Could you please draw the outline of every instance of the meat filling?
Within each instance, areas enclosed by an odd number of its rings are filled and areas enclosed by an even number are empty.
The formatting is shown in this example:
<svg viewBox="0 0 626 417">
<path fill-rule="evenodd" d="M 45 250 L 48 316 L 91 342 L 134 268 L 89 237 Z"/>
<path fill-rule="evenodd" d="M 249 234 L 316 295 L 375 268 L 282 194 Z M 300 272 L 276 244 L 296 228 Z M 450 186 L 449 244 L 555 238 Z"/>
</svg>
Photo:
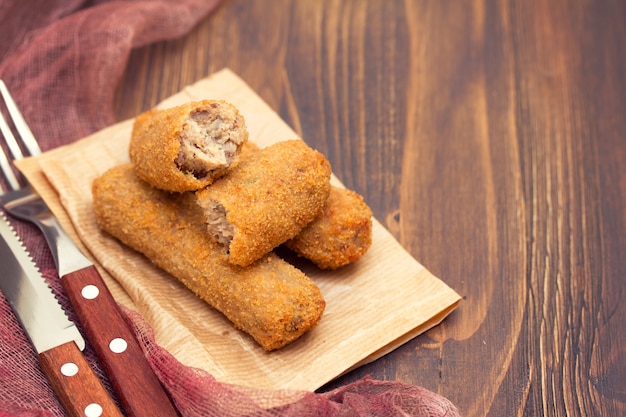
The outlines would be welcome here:
<svg viewBox="0 0 626 417">
<path fill-rule="evenodd" d="M 228 248 L 234 236 L 234 226 L 228 222 L 226 216 L 226 211 L 223 205 L 214 200 L 207 200 L 205 201 L 198 201 L 204 211 L 206 222 L 208 232 L 221 244 Z"/>
<path fill-rule="evenodd" d="M 192 112 L 188 121 L 183 125 L 179 139 L 181 147 L 175 162 L 181 171 L 190 173 L 199 179 L 213 171 L 229 168 L 234 161 L 237 154 L 238 146 L 244 142 L 246 135 L 244 125 L 234 112 L 225 109 L 218 104 L 214 104 Z"/>
</svg>

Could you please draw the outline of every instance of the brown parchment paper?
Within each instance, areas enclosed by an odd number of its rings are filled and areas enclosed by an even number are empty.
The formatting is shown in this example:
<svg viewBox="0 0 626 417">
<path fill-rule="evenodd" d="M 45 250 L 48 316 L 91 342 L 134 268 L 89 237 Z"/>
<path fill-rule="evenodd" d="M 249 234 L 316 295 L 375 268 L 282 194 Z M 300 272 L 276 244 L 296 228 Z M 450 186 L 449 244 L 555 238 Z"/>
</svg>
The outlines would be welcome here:
<svg viewBox="0 0 626 417">
<path fill-rule="evenodd" d="M 319 286 L 328 304 L 320 324 L 302 338 L 278 351 L 267 353 L 249 337 L 233 328 L 223 316 L 195 296 L 175 279 L 155 267 L 143 256 L 124 246 L 98 229 L 92 212 L 91 181 L 110 167 L 128 161 L 127 149 L 133 121 L 129 120 L 112 126 L 74 143 L 22 161 L 19 166 L 62 223 L 94 260 L 115 298 L 121 303 L 140 312 L 154 328 L 157 342 L 184 364 L 204 369 L 221 381 L 261 388 L 314 390 L 351 369 L 378 358 L 439 323 L 455 308 L 460 299 L 459 295 L 412 258 L 380 223 L 374 219 L 372 247 L 360 261 L 337 271 L 323 272 L 303 263 L 299 265 Z M 280 140 L 297 138 L 296 134 L 264 101 L 230 70 L 225 69 L 197 82 L 161 103 L 158 107 L 165 108 L 199 99 L 223 99 L 235 105 L 245 117 L 251 140 L 263 147 Z M 341 185 L 334 177 L 334 184 Z"/>
</svg>

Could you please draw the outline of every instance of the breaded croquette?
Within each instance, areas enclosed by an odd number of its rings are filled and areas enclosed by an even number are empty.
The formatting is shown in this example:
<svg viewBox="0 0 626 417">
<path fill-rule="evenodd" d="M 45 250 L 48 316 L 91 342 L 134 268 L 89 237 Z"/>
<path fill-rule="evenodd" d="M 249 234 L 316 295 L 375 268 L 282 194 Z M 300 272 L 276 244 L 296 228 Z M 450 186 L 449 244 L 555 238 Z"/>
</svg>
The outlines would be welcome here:
<svg viewBox="0 0 626 417">
<path fill-rule="evenodd" d="M 130 158 L 138 177 L 160 189 L 178 192 L 197 190 L 210 184 L 236 164 L 241 146 L 248 140 L 248 134 L 244 119 L 237 109 L 229 103 L 219 100 L 206 100 L 198 102 L 190 102 L 177 107 L 161 110 L 150 110 L 140 115 L 135 119 L 129 149 Z"/>
<path fill-rule="evenodd" d="M 353 191 L 347 189 L 331 186 L 330 194 L 322 213 L 310 223 L 294 238 L 286 242 L 285 245 L 300 256 L 308 259 L 323 269 L 336 269 L 356 261 L 367 252 L 372 243 L 372 211 L 360 195 Z M 260 150 L 258 146 L 249 140 L 242 148 L 240 159 L 244 160 Z"/>
<path fill-rule="evenodd" d="M 372 242 L 372 212 L 361 196 L 354 191 L 333 186 L 323 211 L 315 220 L 308 225 L 294 238 L 286 242 L 285 246 L 301 256 L 310 260 L 322 269 L 335 269 L 356 261 L 368 250 Z"/>
<path fill-rule="evenodd" d="M 323 155 L 309 147 L 302 140 L 289 140 L 272 145 L 257 152 L 253 152 L 226 175 L 204 189 L 197 192 L 198 203 L 204 211 L 209 234 L 228 249 L 229 261 L 235 265 L 246 266 L 259 259 L 287 240 L 294 237 L 321 212 L 330 192 L 330 165 Z"/>
<path fill-rule="evenodd" d="M 94 181 L 92 189 L 95 215 L 99 227 L 128 246 L 142 253 L 157 266 L 175 277 L 192 291 L 224 315 L 239 329 L 251 335 L 258 344 L 269 351 L 283 347 L 314 327 L 320 319 L 325 307 L 324 298 L 315 283 L 300 271 L 271 253 L 246 268 L 233 265 L 226 260 L 225 249 L 207 234 L 202 212 L 196 201 L 195 193 L 169 193 L 155 188 L 140 180 L 135 174 L 130 163 L 112 168 Z"/>
</svg>

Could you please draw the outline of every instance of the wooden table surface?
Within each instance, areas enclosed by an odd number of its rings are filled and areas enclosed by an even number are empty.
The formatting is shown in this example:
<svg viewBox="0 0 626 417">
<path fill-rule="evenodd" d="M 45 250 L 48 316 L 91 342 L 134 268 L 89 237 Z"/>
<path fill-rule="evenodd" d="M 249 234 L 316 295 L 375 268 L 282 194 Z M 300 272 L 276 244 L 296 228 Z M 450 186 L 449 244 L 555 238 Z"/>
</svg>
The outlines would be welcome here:
<svg viewBox="0 0 626 417">
<path fill-rule="evenodd" d="M 431 389 L 454 401 L 463 416 L 626 416 L 626 285 L 626 7 L 623 0 L 454 1 L 398 0 L 359 1 L 227 0 L 187 36 L 134 51 L 115 101 L 119 120 L 136 115 L 179 89 L 227 66 L 237 73 L 311 145 L 326 154 L 340 180 L 363 195 L 375 215 L 414 257 L 463 296 L 461 306 L 439 326 L 375 362 L 351 372 L 321 389 L 326 390 L 371 374 L 376 379 L 404 381 Z"/>
</svg>

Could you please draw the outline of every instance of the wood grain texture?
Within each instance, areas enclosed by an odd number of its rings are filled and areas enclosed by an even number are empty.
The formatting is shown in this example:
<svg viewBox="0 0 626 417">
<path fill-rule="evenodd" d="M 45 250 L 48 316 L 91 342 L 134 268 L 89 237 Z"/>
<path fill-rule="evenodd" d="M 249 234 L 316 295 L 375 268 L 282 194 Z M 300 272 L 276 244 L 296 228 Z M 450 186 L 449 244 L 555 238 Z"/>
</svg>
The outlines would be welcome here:
<svg viewBox="0 0 626 417">
<path fill-rule="evenodd" d="M 368 375 L 383 379 L 397 379 L 429 388 L 451 399 L 465 416 L 614 416 L 626 414 L 626 310 L 624 306 L 626 229 L 626 76 L 626 3 L 616 0 L 580 1 L 555 0 L 530 2 L 482 0 L 471 2 L 413 0 L 359 1 L 234 0 L 225 2 L 185 38 L 135 50 L 117 96 L 118 119 L 131 117 L 205 75 L 227 66 L 243 77 L 309 144 L 326 154 L 335 172 L 346 185 L 364 195 L 375 215 L 422 264 L 464 296 L 464 302 L 444 323 L 383 358 L 330 383 L 326 390 Z"/>
<path fill-rule="evenodd" d="M 43 352 L 38 357 L 40 364 L 65 410 L 70 417 L 83 417 L 87 415 L 97 415 L 99 410 L 104 416 L 119 417 L 124 416 L 116 404 L 75 343 L 71 341 Z"/>
</svg>

